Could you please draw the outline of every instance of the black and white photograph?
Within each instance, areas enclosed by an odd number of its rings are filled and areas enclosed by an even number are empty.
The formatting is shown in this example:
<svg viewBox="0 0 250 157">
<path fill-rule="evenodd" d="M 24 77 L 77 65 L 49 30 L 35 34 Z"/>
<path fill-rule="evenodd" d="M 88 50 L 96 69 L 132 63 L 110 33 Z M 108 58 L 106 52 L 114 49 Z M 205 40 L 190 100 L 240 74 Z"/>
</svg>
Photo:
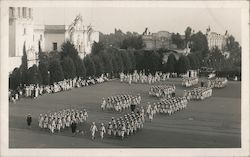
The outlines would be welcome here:
<svg viewBox="0 0 250 157">
<path fill-rule="evenodd" d="M 249 1 L 243 1 L 127 1 L 27 1 L 11 1 L 3 0 L 1 4 L 1 63 L 1 135 L 0 142 L 2 156 L 139 156 L 249 156 Z"/>
</svg>

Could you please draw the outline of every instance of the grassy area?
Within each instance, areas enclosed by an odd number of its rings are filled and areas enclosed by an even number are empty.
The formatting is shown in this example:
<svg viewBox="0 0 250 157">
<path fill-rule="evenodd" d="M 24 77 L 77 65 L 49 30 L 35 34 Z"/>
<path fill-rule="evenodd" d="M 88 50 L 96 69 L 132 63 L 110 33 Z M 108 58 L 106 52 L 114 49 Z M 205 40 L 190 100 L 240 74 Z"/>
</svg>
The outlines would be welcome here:
<svg viewBox="0 0 250 157">
<path fill-rule="evenodd" d="M 104 141 L 100 140 L 99 136 L 93 142 L 90 138 L 89 133 L 84 136 L 72 136 L 70 129 L 64 131 L 53 135 L 46 131 L 43 131 L 38 128 L 37 119 L 40 113 L 45 113 L 49 111 L 57 111 L 61 109 L 72 108 L 76 108 L 80 109 L 85 108 L 89 114 L 88 122 L 78 127 L 88 131 L 90 123 L 94 120 L 98 125 L 102 122 L 106 123 L 110 120 L 112 116 L 117 117 L 121 115 L 120 113 L 114 113 L 106 111 L 101 111 L 100 106 L 101 98 L 123 93 L 136 94 L 140 93 L 142 97 L 142 105 L 146 106 L 147 102 L 159 101 L 157 98 L 149 97 L 148 92 L 150 85 L 142 84 L 135 84 L 129 85 L 116 80 L 114 81 L 87 87 L 79 88 L 59 93 L 41 96 L 35 100 L 31 99 L 22 99 L 15 104 L 9 103 L 9 144 L 10 148 L 90 148 L 104 148 L 123 147 L 127 148 L 138 147 L 136 148 L 144 147 L 149 148 L 153 147 L 166 148 L 190 148 L 194 147 L 205 148 L 213 148 L 217 147 L 224 148 L 239 148 L 241 145 L 241 87 L 241 82 L 229 82 L 226 88 L 213 90 L 213 96 L 203 101 L 192 101 L 188 104 L 188 108 L 171 116 L 161 115 L 157 115 L 152 123 L 145 121 L 144 129 L 132 136 L 130 136 L 122 141 L 119 138 L 105 137 Z M 176 95 L 179 96 L 183 94 L 183 88 L 179 79 L 171 79 L 157 84 L 163 84 L 172 83 L 176 84 Z M 27 129 L 26 124 L 25 117 L 29 112 L 33 118 L 32 129 Z"/>
</svg>

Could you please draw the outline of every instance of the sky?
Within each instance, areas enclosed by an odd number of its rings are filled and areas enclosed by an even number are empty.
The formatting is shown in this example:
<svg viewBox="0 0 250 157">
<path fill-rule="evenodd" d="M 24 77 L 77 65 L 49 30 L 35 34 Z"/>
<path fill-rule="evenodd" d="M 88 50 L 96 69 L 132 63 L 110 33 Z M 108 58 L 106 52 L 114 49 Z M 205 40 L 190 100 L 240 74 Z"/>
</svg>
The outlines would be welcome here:
<svg viewBox="0 0 250 157">
<path fill-rule="evenodd" d="M 184 34 L 185 29 L 189 26 L 197 32 L 197 31 L 201 30 L 204 34 L 209 25 L 212 31 L 220 34 L 224 34 L 226 30 L 235 37 L 237 41 L 241 42 L 241 10 L 236 8 L 142 8 L 121 8 L 123 7 L 116 8 L 100 7 L 98 8 L 34 8 L 34 20 L 35 24 L 48 25 L 69 25 L 78 14 L 81 14 L 83 18 L 83 22 L 87 25 L 92 24 L 95 30 L 99 31 L 106 34 L 109 33 L 113 33 L 115 28 L 120 29 L 124 32 L 128 31 L 142 33 L 147 26 L 150 32 L 157 32 L 163 30 L 176 33 Z"/>
</svg>

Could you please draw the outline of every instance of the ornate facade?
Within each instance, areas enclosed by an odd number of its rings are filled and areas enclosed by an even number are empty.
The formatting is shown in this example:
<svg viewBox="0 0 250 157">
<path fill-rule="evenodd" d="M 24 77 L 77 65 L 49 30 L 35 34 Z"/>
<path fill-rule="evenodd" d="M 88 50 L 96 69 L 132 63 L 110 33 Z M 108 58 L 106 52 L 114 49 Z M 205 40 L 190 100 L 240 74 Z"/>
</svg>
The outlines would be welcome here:
<svg viewBox="0 0 250 157">
<path fill-rule="evenodd" d="M 226 33 L 223 35 L 213 32 L 211 32 L 210 26 L 206 31 L 206 35 L 208 43 L 208 47 L 209 49 L 210 50 L 215 47 L 218 47 L 218 49 L 223 50 L 223 49 L 226 45 L 226 40 L 227 42 L 228 34 L 226 30 Z"/>
<path fill-rule="evenodd" d="M 35 64 L 38 64 L 38 60 L 39 44 L 42 51 L 49 52 L 55 50 L 60 51 L 62 43 L 66 41 L 70 41 L 75 47 L 78 51 L 81 58 L 84 58 L 87 54 L 91 53 L 91 49 L 94 42 L 99 42 L 99 32 L 95 31 L 91 25 L 83 25 L 82 17 L 79 14 L 70 25 L 35 25 L 33 19 L 33 9 L 25 7 L 10 7 L 9 10 L 9 71 L 11 72 L 15 67 L 19 67 L 21 64 L 21 60 L 25 48 L 26 54 L 27 52 L 28 68 Z"/>
</svg>

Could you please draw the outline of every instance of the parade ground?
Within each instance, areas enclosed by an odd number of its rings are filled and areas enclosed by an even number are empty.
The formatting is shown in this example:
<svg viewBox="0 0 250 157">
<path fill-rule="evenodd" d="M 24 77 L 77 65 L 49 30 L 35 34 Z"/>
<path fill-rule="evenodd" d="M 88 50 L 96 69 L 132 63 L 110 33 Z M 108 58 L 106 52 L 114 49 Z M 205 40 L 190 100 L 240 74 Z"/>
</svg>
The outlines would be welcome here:
<svg viewBox="0 0 250 157">
<path fill-rule="evenodd" d="M 111 120 L 111 117 L 118 117 L 122 116 L 126 113 L 114 113 L 110 111 L 102 111 L 100 105 L 103 97 L 106 98 L 112 95 L 125 94 L 131 94 L 135 95 L 140 93 L 142 100 L 142 104 L 145 108 L 148 102 L 160 101 L 155 97 L 150 97 L 148 93 L 150 86 L 149 84 L 134 84 L 120 83 L 118 79 L 108 82 L 81 88 L 75 88 L 71 90 L 57 93 L 40 96 L 36 99 L 24 98 L 14 103 L 9 103 L 9 147 L 12 148 L 241 148 L 241 82 L 237 82 L 229 81 L 226 87 L 221 89 L 213 89 L 213 96 L 202 101 L 190 101 L 186 109 L 169 116 L 165 115 L 157 114 L 151 123 L 150 123 L 147 117 L 143 129 L 123 140 L 119 138 L 110 137 L 106 134 L 103 141 L 101 141 L 98 133 L 96 139 L 92 140 L 89 131 L 90 125 L 94 120 L 99 128 L 102 122 L 106 124 Z M 53 112 L 69 108 L 80 109 L 86 109 L 89 116 L 86 123 L 76 128 L 86 130 L 86 135 L 77 135 L 73 136 L 70 129 L 66 129 L 59 133 L 51 134 L 49 131 L 41 130 L 38 126 L 37 120 L 40 113 Z M 181 86 L 181 79 L 174 79 L 172 78 L 167 81 L 154 84 L 154 85 L 163 84 L 176 84 L 176 96 L 182 96 L 184 89 L 191 89 L 194 87 L 186 88 Z M 27 128 L 26 117 L 29 112 L 33 119 L 31 128 Z"/>
</svg>

